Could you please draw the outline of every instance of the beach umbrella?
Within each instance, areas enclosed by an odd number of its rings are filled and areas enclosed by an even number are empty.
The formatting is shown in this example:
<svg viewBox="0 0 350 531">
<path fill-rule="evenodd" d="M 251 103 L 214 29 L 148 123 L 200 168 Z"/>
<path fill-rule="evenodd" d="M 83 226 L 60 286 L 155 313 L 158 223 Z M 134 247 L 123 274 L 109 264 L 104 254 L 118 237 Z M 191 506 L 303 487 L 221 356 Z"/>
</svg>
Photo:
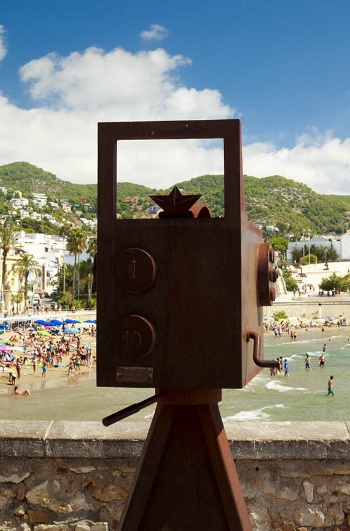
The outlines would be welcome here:
<svg viewBox="0 0 350 531">
<path fill-rule="evenodd" d="M 63 322 L 70 324 L 74 324 L 78 323 L 82 324 L 80 323 L 82 322 L 76 319 L 67 319 Z"/>
<path fill-rule="evenodd" d="M 90 323 L 95 323 L 96 325 L 96 319 L 88 319 L 83 322 Z"/>
<path fill-rule="evenodd" d="M 38 324 L 45 326 L 50 326 L 50 323 L 47 321 L 40 319 L 38 320 L 36 320 L 35 323 Z"/>
<path fill-rule="evenodd" d="M 68 328 L 67 330 L 66 328 L 64 332 L 68 334 L 79 333 L 80 333 L 80 329 L 78 328 Z"/>
<path fill-rule="evenodd" d="M 11 341 L 7 339 L 3 340 L 2 339 L 1 344 L 7 345 L 11 345 Z"/>
<path fill-rule="evenodd" d="M 49 322 L 50 326 L 62 326 L 64 324 L 63 321 L 57 320 L 58 319 L 54 319 Z"/>
<path fill-rule="evenodd" d="M 38 330 L 37 333 L 43 336 L 49 336 L 51 335 L 49 331 L 45 330 Z"/>
<path fill-rule="evenodd" d="M 23 348 L 19 347 L 17 347 L 9 345 L 0 345 L 0 351 L 23 351 Z"/>
</svg>

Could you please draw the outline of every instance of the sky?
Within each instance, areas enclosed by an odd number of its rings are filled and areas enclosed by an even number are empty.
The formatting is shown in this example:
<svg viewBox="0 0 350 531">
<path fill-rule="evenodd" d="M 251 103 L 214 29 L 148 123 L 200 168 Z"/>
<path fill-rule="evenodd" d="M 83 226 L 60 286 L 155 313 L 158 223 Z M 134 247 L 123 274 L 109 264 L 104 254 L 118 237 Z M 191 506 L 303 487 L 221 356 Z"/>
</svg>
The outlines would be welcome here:
<svg viewBox="0 0 350 531">
<path fill-rule="evenodd" d="M 97 182 L 97 123 L 130 121 L 240 119 L 242 124 L 243 154 L 243 173 L 257 177 L 280 175 L 305 184 L 320 194 L 350 194 L 350 1 L 344 0 L 155 0 L 0 0 L 0 166 L 19 161 L 29 162 L 67 181 L 84 184 Z M 160 189 L 201 175 L 223 173 L 222 144 L 197 140 L 173 143 L 165 141 L 154 142 L 118 143 L 118 180 L 135 182 Z"/>
</svg>

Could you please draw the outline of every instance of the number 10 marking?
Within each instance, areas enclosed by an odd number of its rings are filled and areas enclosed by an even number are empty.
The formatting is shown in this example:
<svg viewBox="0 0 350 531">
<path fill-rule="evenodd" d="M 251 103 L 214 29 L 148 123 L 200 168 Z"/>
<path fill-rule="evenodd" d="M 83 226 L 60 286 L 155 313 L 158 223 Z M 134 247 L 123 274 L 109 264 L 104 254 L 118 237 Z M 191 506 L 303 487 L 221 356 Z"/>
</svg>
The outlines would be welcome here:
<svg viewBox="0 0 350 531">
<path fill-rule="evenodd" d="M 134 330 L 132 331 L 126 331 L 123 338 L 124 342 L 124 350 L 128 351 L 133 350 L 137 350 L 141 347 L 142 343 L 142 337 L 141 335 L 138 331 Z"/>
</svg>

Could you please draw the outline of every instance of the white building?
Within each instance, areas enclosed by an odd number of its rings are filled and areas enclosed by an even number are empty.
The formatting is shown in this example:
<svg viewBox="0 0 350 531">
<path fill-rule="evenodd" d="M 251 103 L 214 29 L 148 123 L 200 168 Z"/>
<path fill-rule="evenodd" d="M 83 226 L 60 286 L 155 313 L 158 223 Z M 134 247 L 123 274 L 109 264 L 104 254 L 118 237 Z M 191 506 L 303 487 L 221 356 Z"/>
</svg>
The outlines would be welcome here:
<svg viewBox="0 0 350 531">
<path fill-rule="evenodd" d="M 37 193 L 33 193 L 32 195 L 33 199 L 33 202 L 37 207 L 42 208 L 47 205 L 47 198 L 46 194 Z"/>
<path fill-rule="evenodd" d="M 63 264 L 68 253 L 66 249 L 66 237 L 56 235 L 34 234 L 27 234 L 23 231 L 18 233 L 18 242 L 17 246 L 28 254 L 32 254 L 40 266 L 41 270 L 40 274 L 36 275 L 31 275 L 31 281 L 33 284 L 33 289 L 34 293 L 43 292 L 51 293 L 56 288 L 57 274 L 59 269 Z"/>
<path fill-rule="evenodd" d="M 342 239 L 347 235 L 343 235 L 339 237 L 327 236 L 316 236 L 312 238 L 307 238 L 303 241 L 291 242 L 288 244 L 287 255 L 287 260 L 290 264 L 293 262 L 292 253 L 293 249 L 302 250 L 305 245 L 305 255 L 308 255 L 309 253 L 308 249 L 313 245 L 329 249 L 333 248 L 337 253 L 341 261 L 350 259 L 350 233 L 349 231 L 347 242 L 348 240 L 348 254 L 342 252 Z"/>
<path fill-rule="evenodd" d="M 350 231 L 348 231 L 340 237 L 339 242 L 339 252 L 337 251 L 342 260 L 350 260 Z"/>
<path fill-rule="evenodd" d="M 17 209 L 19 209 L 28 206 L 29 202 L 30 201 L 26 198 L 11 198 L 8 203 L 10 204 L 12 208 Z"/>
</svg>

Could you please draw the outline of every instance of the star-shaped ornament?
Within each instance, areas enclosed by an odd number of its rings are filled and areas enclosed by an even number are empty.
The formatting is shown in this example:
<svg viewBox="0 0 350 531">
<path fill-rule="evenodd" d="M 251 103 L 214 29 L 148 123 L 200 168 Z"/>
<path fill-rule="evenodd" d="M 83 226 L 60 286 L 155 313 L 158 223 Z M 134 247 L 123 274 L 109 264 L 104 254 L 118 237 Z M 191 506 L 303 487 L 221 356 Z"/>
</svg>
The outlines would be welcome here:
<svg viewBox="0 0 350 531">
<path fill-rule="evenodd" d="M 201 196 L 201 194 L 195 195 L 183 195 L 177 187 L 176 185 L 171 192 L 166 196 L 150 196 L 150 198 L 162 208 L 164 211 L 159 213 L 159 217 L 164 218 L 164 217 L 175 218 L 192 218 L 193 214 L 190 209 L 196 202 Z"/>
</svg>

